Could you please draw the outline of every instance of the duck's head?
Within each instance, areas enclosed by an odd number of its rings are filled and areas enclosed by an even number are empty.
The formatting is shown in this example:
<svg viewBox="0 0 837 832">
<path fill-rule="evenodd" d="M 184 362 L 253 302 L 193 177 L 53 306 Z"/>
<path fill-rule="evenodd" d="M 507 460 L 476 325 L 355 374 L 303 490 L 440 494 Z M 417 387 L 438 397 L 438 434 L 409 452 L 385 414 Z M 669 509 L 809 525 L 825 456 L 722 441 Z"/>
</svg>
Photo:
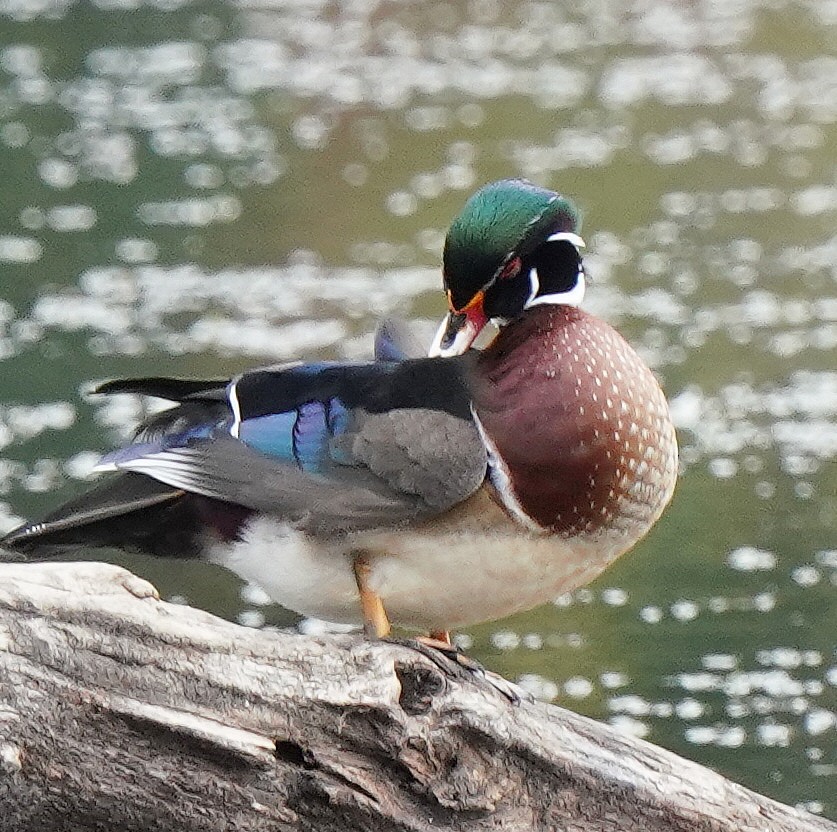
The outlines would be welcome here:
<svg viewBox="0 0 837 832">
<path fill-rule="evenodd" d="M 520 179 L 505 179 L 486 185 L 473 195 L 453 222 L 446 237 L 443 259 L 444 284 L 450 311 L 439 328 L 430 351 L 430 356 L 453 356 L 465 352 L 488 321 L 503 325 L 512 321 L 526 309 L 539 304 L 579 305 L 584 295 L 585 279 L 579 249 L 585 245 L 579 234 L 580 214 L 573 204 L 563 196 Z"/>
</svg>

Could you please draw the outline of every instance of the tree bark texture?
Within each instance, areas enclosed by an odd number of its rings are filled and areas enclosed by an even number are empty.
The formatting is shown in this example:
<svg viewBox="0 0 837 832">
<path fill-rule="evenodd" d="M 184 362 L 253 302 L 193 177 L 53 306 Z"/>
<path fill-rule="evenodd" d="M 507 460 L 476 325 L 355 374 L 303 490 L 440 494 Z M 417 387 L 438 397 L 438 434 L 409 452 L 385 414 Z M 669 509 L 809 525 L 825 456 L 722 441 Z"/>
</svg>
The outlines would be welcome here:
<svg viewBox="0 0 837 832">
<path fill-rule="evenodd" d="M 483 680 L 400 644 L 367 642 L 359 637 L 316 638 L 246 629 L 192 608 L 163 603 L 151 585 L 119 567 L 96 563 L 0 564 L 0 831 L 5 832 L 221 832 L 290 830 L 402 832 L 417 830 L 531 830 L 679 832 L 837 832 L 837 825 L 763 798 L 694 763 L 565 710 L 531 701 L 514 704 Z"/>
</svg>

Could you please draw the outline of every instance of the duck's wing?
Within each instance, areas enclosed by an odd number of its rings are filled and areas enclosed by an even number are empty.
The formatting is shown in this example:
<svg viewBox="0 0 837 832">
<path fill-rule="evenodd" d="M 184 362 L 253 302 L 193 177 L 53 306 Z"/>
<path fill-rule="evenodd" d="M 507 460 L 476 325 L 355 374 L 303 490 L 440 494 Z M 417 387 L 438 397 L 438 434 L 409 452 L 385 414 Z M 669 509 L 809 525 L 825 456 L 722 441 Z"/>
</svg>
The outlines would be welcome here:
<svg viewBox="0 0 837 832">
<path fill-rule="evenodd" d="M 219 401 L 218 387 L 178 386 L 167 380 L 144 380 L 131 386 L 131 392 L 164 392 L 181 403 L 166 416 L 166 425 L 140 434 L 140 441 L 103 458 L 100 468 L 140 473 L 168 486 L 280 517 L 312 533 L 329 534 L 398 524 L 445 511 L 471 495 L 484 480 L 487 454 L 471 415 L 465 361 L 430 359 L 350 365 L 318 364 L 247 372 L 227 384 Z M 209 422 L 195 417 L 201 407 L 219 417 Z M 125 382 L 105 387 L 105 392 L 128 390 Z"/>
</svg>

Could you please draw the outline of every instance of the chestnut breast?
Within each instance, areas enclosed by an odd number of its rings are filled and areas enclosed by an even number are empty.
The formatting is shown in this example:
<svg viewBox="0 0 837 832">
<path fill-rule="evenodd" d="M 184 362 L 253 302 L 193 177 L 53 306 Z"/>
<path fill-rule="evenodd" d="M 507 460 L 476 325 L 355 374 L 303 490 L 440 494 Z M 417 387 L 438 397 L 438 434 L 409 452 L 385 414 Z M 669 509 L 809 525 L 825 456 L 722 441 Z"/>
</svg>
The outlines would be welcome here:
<svg viewBox="0 0 837 832">
<path fill-rule="evenodd" d="M 568 536 L 614 532 L 639 539 L 648 530 L 671 498 L 676 477 L 677 445 L 667 403 L 655 376 L 623 338 L 608 324 L 572 306 L 540 305 L 531 308 L 504 329 L 478 358 L 473 378 L 473 404 L 484 431 L 500 459 L 503 477 L 495 467 L 493 480 L 505 502 L 511 502 L 541 528 Z"/>
</svg>

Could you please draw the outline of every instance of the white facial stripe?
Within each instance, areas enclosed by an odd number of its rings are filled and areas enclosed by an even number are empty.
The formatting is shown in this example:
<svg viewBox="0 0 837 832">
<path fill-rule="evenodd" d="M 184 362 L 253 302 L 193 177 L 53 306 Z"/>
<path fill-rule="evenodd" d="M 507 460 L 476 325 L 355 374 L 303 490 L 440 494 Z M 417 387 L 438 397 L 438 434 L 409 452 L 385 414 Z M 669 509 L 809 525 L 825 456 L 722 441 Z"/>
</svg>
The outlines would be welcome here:
<svg viewBox="0 0 837 832">
<path fill-rule="evenodd" d="M 586 245 L 583 239 L 577 234 L 570 232 L 557 232 L 545 240 L 546 242 L 561 241 L 561 240 L 569 242 L 576 248 L 585 248 Z"/>
<path fill-rule="evenodd" d="M 530 293 L 524 306 L 525 309 L 532 304 L 537 296 L 540 289 L 540 283 L 536 268 L 533 267 L 530 271 L 529 275 L 530 289 Z"/>
<path fill-rule="evenodd" d="M 576 285 L 571 289 L 566 292 L 556 293 L 538 296 L 531 300 L 526 305 L 526 309 L 536 305 L 544 305 L 548 304 L 574 306 L 578 307 L 582 303 L 584 296 L 586 287 L 586 283 L 583 270 L 580 269 Z"/>
</svg>

